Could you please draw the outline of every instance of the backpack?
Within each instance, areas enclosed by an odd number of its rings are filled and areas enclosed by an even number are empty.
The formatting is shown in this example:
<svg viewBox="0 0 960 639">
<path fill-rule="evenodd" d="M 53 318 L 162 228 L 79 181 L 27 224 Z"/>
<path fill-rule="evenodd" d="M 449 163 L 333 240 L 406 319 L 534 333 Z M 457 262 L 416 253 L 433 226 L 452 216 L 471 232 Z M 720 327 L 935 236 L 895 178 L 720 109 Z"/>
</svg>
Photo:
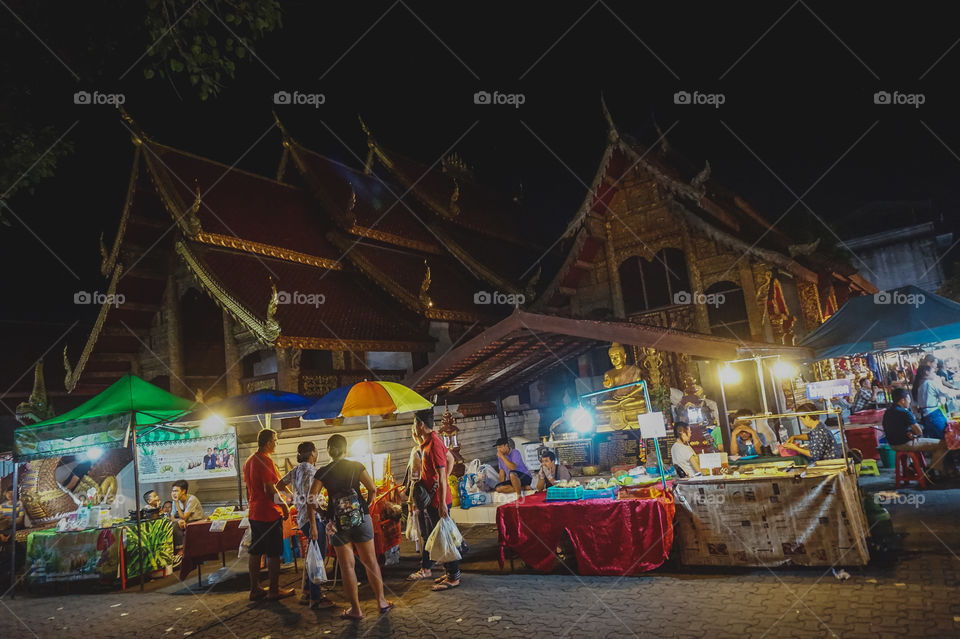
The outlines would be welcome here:
<svg viewBox="0 0 960 639">
<path fill-rule="evenodd" d="M 336 495 L 330 495 L 330 510 L 339 530 L 342 531 L 354 528 L 359 526 L 363 523 L 364 514 L 357 491 L 353 486 L 356 480 L 355 473 L 351 475 L 350 488 Z"/>
</svg>

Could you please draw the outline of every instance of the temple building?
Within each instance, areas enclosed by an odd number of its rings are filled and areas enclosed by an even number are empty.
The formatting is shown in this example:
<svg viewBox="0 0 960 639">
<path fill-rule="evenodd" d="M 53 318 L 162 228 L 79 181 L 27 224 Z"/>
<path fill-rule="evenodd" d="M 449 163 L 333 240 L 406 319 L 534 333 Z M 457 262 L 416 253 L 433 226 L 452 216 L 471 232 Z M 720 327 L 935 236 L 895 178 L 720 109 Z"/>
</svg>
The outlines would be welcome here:
<svg viewBox="0 0 960 639">
<path fill-rule="evenodd" d="M 712 178 L 710 165 L 692 167 L 663 138 L 648 147 L 621 134 L 607 113 L 608 141 L 588 196 L 569 221 L 562 241 L 546 254 L 553 237 L 525 237 L 518 225 L 519 205 L 480 186 L 457 155 L 429 167 L 385 148 L 361 121 L 368 145 L 365 166 L 349 167 L 301 144 L 282 126 L 282 158 L 275 177 L 257 175 L 154 142 L 124 113 L 133 132 L 134 153 L 126 200 L 112 241 L 100 244 L 108 297 L 82 350 L 64 353 L 67 391 L 91 396 L 129 370 L 177 394 L 191 396 L 202 390 L 207 401 L 267 387 L 316 395 L 362 378 L 401 379 L 508 316 L 515 308 L 482 297 L 493 292 L 522 299 L 527 310 L 546 315 L 637 323 L 757 343 L 789 345 L 817 326 L 850 296 L 874 292 L 876 288 L 848 265 L 829 260 L 812 245 L 797 245 L 742 198 Z M 682 389 L 691 371 L 685 356 L 628 345 L 628 359 L 654 381 Z M 579 365 L 585 376 L 599 375 L 607 364 L 604 347 Z M 521 391 L 520 404 L 530 403 L 529 389 Z"/>
<path fill-rule="evenodd" d="M 112 243 L 101 243 L 102 273 L 108 279 L 106 300 L 81 353 L 64 352 L 66 390 L 91 396 L 128 371 L 183 396 L 205 391 L 207 401 L 263 388 L 276 388 L 316 395 L 363 378 L 396 379 L 427 364 L 433 354 L 511 312 L 509 306 L 474 303 L 474 295 L 485 290 L 532 296 L 532 280 L 523 282 L 524 258 L 541 250 L 517 234 L 509 222 L 516 205 L 499 203 L 476 185 L 464 163 L 454 156 L 430 168 L 385 149 L 370 136 L 367 166 L 353 169 L 302 146 L 283 129 L 283 153 L 276 179 L 257 175 L 160 144 L 143 134 L 130 118 L 135 152 L 125 204 Z"/>
<path fill-rule="evenodd" d="M 607 113 L 608 142 L 587 198 L 570 221 L 564 236 L 567 250 L 561 266 L 531 306 L 534 311 L 578 317 L 627 321 L 697 332 L 746 341 L 791 345 L 824 321 L 850 296 L 876 292 L 876 288 L 851 266 L 831 260 L 816 251 L 816 245 L 798 245 L 736 193 L 712 178 L 710 162 L 696 168 L 675 151 L 662 134 L 656 144 L 646 146 L 621 134 Z M 648 370 L 653 367 L 676 388 L 682 388 L 687 366 L 680 356 L 634 348 L 634 359 Z"/>
</svg>

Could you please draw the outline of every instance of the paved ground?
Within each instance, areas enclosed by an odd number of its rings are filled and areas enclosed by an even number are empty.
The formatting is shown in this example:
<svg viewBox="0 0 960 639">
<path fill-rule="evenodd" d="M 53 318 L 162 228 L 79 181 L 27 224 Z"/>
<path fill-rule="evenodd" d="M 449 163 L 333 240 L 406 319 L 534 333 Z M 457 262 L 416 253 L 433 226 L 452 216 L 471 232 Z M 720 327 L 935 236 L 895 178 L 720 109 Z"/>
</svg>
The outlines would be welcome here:
<svg viewBox="0 0 960 639">
<path fill-rule="evenodd" d="M 925 492 L 919 506 L 915 491 L 900 491 L 896 502 L 885 504 L 894 514 L 896 531 L 907 534 L 898 561 L 850 570 L 851 578 L 842 582 L 823 569 L 693 570 L 669 565 L 640 578 L 581 577 L 568 574 L 498 573 L 495 562 L 496 531 L 491 526 L 477 526 L 464 532 L 472 547 L 462 588 L 446 593 L 430 593 L 427 583 L 407 584 L 402 579 L 414 566 L 414 555 L 405 547 L 401 566 L 388 571 L 388 585 L 398 608 L 379 618 L 368 588 L 360 589 L 368 617 L 357 624 L 338 620 L 329 612 L 310 612 L 291 599 L 280 603 L 248 603 L 244 590 L 246 574 L 233 574 L 216 585 L 200 590 L 193 579 L 190 590 L 169 580 L 153 585 L 150 592 L 94 593 L 77 586 L 72 594 L 25 594 L 0 599 L 0 636 L 39 638 L 71 636 L 112 637 L 204 638 L 385 637 L 427 636 L 484 638 L 517 635 L 528 637 L 843 637 L 960 637 L 960 558 L 954 553 L 960 546 L 960 491 L 959 487 Z M 867 482 L 870 492 L 891 487 L 887 475 Z M 293 586 L 298 579 L 292 568 L 284 572 L 283 581 Z M 331 598 L 343 601 L 335 590 Z"/>
</svg>

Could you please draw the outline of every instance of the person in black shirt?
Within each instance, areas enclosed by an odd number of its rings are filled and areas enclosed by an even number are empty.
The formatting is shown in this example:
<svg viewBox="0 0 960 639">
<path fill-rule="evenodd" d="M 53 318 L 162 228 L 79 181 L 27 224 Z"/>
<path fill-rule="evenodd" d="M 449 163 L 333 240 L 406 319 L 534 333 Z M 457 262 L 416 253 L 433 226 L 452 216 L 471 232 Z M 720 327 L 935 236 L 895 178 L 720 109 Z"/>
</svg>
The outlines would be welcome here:
<svg viewBox="0 0 960 639">
<path fill-rule="evenodd" d="M 902 388 L 895 388 L 892 397 L 894 405 L 886 410 L 883 417 L 882 424 L 888 443 L 893 450 L 903 452 L 925 452 L 931 454 L 931 461 L 927 469 L 927 477 L 930 481 L 932 472 L 943 472 L 943 461 L 947 452 L 946 441 L 922 437 L 922 430 L 909 408 L 911 399 L 910 392 Z"/>
<path fill-rule="evenodd" d="M 340 618 L 354 620 L 362 619 L 355 569 L 354 548 L 366 570 L 370 585 L 377 599 L 381 615 L 395 606 L 385 599 L 383 588 L 383 583 L 374 547 L 374 531 L 368 507 L 376 495 L 376 485 L 362 463 L 345 460 L 347 445 L 346 438 L 336 433 L 327 440 L 327 451 L 332 463 L 316 471 L 307 502 L 310 514 L 310 538 L 316 541 L 319 537 L 316 514 L 319 493 L 323 488 L 327 488 L 328 500 L 326 534 L 329 535 L 342 571 L 345 592 L 351 601 L 351 608 L 341 612 Z M 366 488 L 367 498 L 361 496 L 360 485 Z"/>
</svg>

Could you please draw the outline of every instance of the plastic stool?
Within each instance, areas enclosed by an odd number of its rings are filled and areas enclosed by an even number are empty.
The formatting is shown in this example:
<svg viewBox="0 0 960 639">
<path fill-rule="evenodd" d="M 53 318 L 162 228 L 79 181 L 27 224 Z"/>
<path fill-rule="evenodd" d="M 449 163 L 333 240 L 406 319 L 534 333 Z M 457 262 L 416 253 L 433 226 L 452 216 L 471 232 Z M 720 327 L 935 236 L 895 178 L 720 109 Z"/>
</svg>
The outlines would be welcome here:
<svg viewBox="0 0 960 639">
<path fill-rule="evenodd" d="M 895 463 L 896 472 L 895 477 L 895 487 L 905 486 L 912 480 L 916 480 L 920 489 L 926 488 L 928 485 L 924 471 L 927 465 L 922 453 L 913 451 L 897 451 Z"/>
<path fill-rule="evenodd" d="M 858 473 L 860 475 L 870 475 L 879 476 L 880 474 L 876 460 L 866 458 L 859 464 Z"/>
</svg>

